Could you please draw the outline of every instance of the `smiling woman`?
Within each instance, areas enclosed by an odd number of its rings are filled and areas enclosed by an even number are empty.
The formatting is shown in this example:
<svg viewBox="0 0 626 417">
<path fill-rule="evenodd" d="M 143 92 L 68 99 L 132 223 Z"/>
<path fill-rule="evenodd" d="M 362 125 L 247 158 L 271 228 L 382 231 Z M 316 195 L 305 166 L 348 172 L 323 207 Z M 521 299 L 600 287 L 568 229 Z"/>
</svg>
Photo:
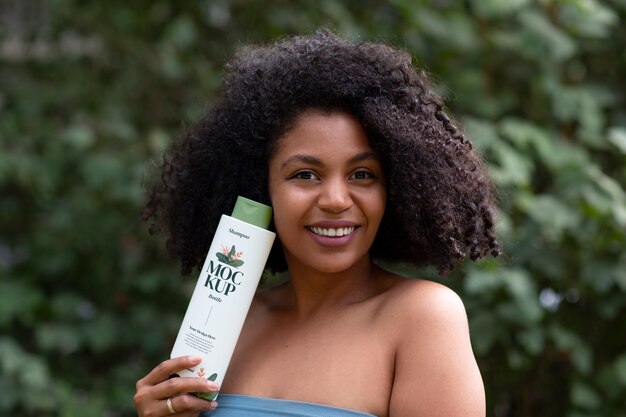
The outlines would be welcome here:
<svg viewBox="0 0 626 417">
<path fill-rule="evenodd" d="M 383 44 L 349 42 L 323 30 L 313 35 L 286 39 L 268 47 L 245 47 L 228 66 L 220 96 L 207 115 L 168 150 L 144 211 L 144 220 L 155 220 L 152 229 L 166 232 L 168 250 L 181 259 L 184 275 L 201 264 L 221 214 L 229 211 L 238 194 L 273 206 L 277 240 L 266 269 L 287 272 L 288 281 L 276 287 L 257 291 L 218 397 L 220 406 L 187 393 L 215 391 L 219 387 L 203 378 L 167 378 L 171 374 L 197 363 L 195 358 L 181 357 L 164 361 L 137 383 L 135 402 L 139 415 L 195 415 L 202 411 L 213 417 L 302 415 L 403 417 L 436 416 L 485 416 L 483 383 L 472 352 L 464 306 L 451 289 L 427 280 L 402 278 L 380 268 L 374 261 L 435 265 L 443 275 L 467 257 L 474 260 L 500 251 L 494 235 L 492 190 L 481 161 L 468 141 L 444 112 L 441 99 L 432 92 L 425 74 L 411 65 L 410 55 Z"/>
</svg>

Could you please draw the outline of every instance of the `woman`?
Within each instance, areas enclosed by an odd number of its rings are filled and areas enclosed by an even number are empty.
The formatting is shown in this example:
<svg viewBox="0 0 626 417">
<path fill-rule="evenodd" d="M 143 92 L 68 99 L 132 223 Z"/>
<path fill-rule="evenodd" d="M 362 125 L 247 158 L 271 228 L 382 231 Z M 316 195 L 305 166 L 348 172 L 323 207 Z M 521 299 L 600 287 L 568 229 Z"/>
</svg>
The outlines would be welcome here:
<svg viewBox="0 0 626 417">
<path fill-rule="evenodd" d="M 382 44 L 348 42 L 325 30 L 314 35 L 287 39 L 267 47 L 244 48 L 226 68 L 224 83 L 217 102 L 205 117 L 167 152 L 158 182 L 153 186 L 143 219 L 153 219 L 167 234 L 167 249 L 181 260 L 184 275 L 201 265 L 221 214 L 229 212 L 238 194 L 273 206 L 277 239 L 266 268 L 287 273 L 288 281 L 276 287 L 257 291 L 218 398 L 219 406 L 186 393 L 216 391 L 218 387 L 203 378 L 171 378 L 167 377 L 196 363 L 197 358 L 181 357 L 164 361 L 138 382 L 135 403 L 140 416 L 180 415 L 235 416 L 463 416 L 485 416 L 485 400 L 481 377 L 471 348 L 465 310 L 458 296 L 446 287 L 430 281 L 402 278 L 379 267 L 376 261 L 436 266 L 443 275 L 467 257 L 475 260 L 488 254 L 498 255 L 499 249 L 494 234 L 492 189 L 479 156 L 446 115 L 440 98 L 433 92 L 424 73 L 412 67 L 410 55 Z"/>
</svg>

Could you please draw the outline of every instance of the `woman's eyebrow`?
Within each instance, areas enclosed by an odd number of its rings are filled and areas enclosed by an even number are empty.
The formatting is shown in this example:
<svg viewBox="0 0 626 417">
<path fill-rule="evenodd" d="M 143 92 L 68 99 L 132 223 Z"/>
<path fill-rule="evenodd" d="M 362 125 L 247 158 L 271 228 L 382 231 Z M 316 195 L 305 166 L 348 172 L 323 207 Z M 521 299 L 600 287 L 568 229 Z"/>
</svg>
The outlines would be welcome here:
<svg viewBox="0 0 626 417">
<path fill-rule="evenodd" d="M 285 161 L 283 162 L 282 167 L 284 167 L 290 164 L 291 163 L 297 162 L 301 162 L 314 165 L 317 166 L 323 166 L 323 162 L 319 159 L 315 157 L 308 155 L 302 155 L 298 154 L 290 157 Z"/>
<path fill-rule="evenodd" d="M 377 154 L 373 152 L 369 151 L 365 151 L 356 155 L 349 160 L 349 164 L 351 164 L 363 161 L 369 159 L 373 159 L 377 161 L 379 160 L 379 158 Z"/>
</svg>

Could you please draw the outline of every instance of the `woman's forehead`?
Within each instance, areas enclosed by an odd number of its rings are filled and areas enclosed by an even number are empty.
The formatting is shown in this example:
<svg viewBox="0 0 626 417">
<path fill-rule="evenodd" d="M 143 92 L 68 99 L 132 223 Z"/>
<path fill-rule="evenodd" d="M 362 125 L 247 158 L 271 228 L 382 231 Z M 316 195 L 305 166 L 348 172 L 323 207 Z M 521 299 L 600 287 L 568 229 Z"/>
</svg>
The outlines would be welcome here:
<svg viewBox="0 0 626 417">
<path fill-rule="evenodd" d="M 366 131 L 356 117 L 346 112 L 336 111 L 323 111 L 312 109 L 304 112 L 297 116 L 290 128 L 278 138 L 274 154 L 282 154 L 297 153 L 299 149 L 304 149 L 323 152 L 327 148 L 333 148 L 350 147 L 354 149 L 359 148 L 361 152 L 372 152 L 369 143 Z"/>
</svg>

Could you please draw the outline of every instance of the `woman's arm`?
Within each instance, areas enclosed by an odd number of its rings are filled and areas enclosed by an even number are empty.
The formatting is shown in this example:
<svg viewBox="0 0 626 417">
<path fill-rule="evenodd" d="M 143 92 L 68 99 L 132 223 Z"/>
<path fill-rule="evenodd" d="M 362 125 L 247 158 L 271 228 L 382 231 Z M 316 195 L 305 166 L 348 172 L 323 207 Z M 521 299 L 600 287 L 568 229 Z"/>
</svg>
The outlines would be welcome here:
<svg viewBox="0 0 626 417">
<path fill-rule="evenodd" d="M 461 299 L 447 287 L 429 281 L 416 281 L 409 290 L 404 292 L 397 307 L 401 309 L 396 317 L 402 317 L 396 328 L 399 343 L 396 355 L 395 372 L 389 411 L 389 417 L 484 417 L 486 413 L 485 397 L 482 379 L 471 346 L 466 313 Z"/>
</svg>

